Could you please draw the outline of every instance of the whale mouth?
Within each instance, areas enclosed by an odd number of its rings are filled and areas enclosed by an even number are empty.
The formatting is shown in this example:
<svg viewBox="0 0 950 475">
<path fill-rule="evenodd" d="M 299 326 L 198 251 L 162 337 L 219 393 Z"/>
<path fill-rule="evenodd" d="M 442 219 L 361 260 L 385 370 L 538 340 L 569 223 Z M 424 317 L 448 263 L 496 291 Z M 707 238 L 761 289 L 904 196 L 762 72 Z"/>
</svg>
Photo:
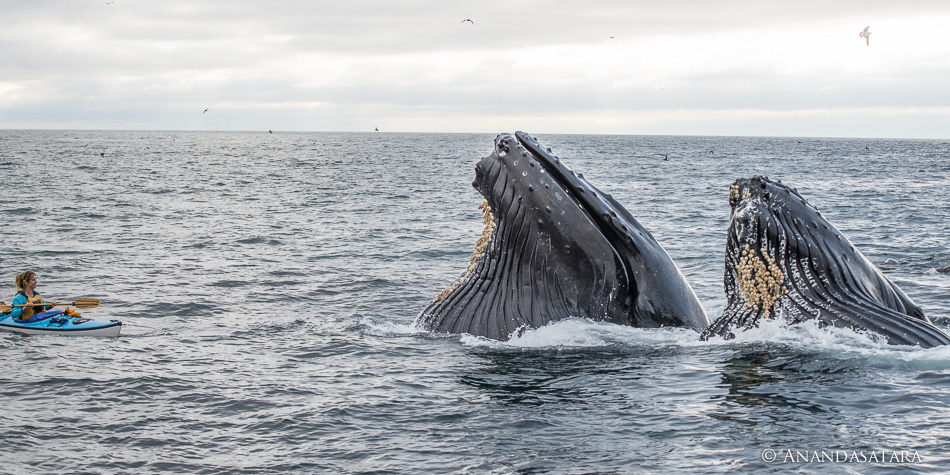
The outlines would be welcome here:
<svg viewBox="0 0 950 475">
<path fill-rule="evenodd" d="M 557 210 L 559 215 L 566 215 L 565 206 L 581 213 L 587 222 L 597 230 L 597 234 L 607 237 L 612 235 L 610 228 L 603 225 L 603 218 L 591 208 L 612 208 L 601 203 L 592 204 L 591 199 L 597 199 L 599 192 L 580 175 L 563 166 L 559 157 L 553 155 L 550 148 L 543 148 L 536 138 L 519 131 L 515 135 L 499 134 L 495 140 L 495 153 L 499 160 L 489 161 L 492 155 L 476 164 L 476 178 L 472 185 L 484 198 L 478 209 L 482 211 L 484 228 L 475 245 L 468 267 L 457 280 L 441 292 L 434 300 L 441 301 L 472 275 L 480 261 L 486 257 L 488 248 L 498 226 L 493 209 L 500 209 L 502 213 L 509 214 L 514 204 L 540 215 L 541 210 L 549 216 Z M 543 229 L 546 221 L 540 218 L 537 223 Z M 562 226 L 564 221 L 554 220 L 552 224 Z M 608 212 L 616 218 L 617 212 L 612 210 Z"/>
<path fill-rule="evenodd" d="M 795 190 L 765 177 L 736 180 L 730 189 L 731 220 L 727 235 L 724 281 L 727 303 L 722 315 L 703 332 L 703 339 L 716 335 L 731 338 L 734 330 L 756 326 L 761 319 L 779 318 L 791 324 L 816 319 L 820 324 L 868 331 L 884 336 L 889 343 L 928 347 L 950 343 L 950 338 L 931 324 L 921 309 L 867 259 L 854 245 Z"/>
<path fill-rule="evenodd" d="M 513 135 L 500 134 L 494 139 L 494 152 L 475 166 L 476 177 L 472 185 L 484 198 L 478 209 L 482 211 L 484 228 L 475 245 L 468 267 L 459 278 L 436 296 L 435 302 L 443 300 L 474 274 L 480 263 L 490 258 L 489 248 L 499 228 L 498 215 L 515 218 L 510 221 L 521 227 L 536 227 L 538 232 L 566 234 L 577 230 L 566 230 L 571 224 L 593 234 L 592 239 L 607 241 L 610 230 L 605 232 L 601 217 L 591 209 L 590 200 L 581 199 L 587 196 L 597 197 L 600 193 L 579 175 L 563 166 L 559 157 L 553 155 L 550 149 L 543 149 L 536 139 L 523 132 L 517 132 Z M 628 273 L 616 252 L 611 248 L 609 253 L 600 253 L 600 258 L 610 253 L 619 266 L 618 273 L 625 280 Z M 560 249 L 569 253 L 573 250 L 568 241 Z"/>
<path fill-rule="evenodd" d="M 709 322 L 696 296 L 667 253 L 624 207 L 565 166 L 558 157 L 525 132 L 496 136 L 492 153 L 476 164 L 473 186 L 485 199 L 481 206 L 485 226 L 465 272 L 423 311 L 416 323 L 431 330 L 480 335 L 502 340 L 528 328 L 537 328 L 550 322 L 570 318 L 584 318 L 640 327 L 687 326 L 702 330 Z"/>
</svg>

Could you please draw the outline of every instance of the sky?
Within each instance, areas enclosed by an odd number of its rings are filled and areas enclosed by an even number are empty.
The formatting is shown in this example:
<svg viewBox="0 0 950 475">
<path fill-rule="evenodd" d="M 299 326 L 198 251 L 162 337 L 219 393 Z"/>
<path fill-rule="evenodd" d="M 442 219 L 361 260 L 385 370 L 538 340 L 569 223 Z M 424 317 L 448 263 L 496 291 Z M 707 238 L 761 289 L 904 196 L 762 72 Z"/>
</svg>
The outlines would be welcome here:
<svg viewBox="0 0 950 475">
<path fill-rule="evenodd" d="M 950 1 L 834 0 L 761 1 L 718 0 L 455 1 L 401 0 L 294 1 L 0 0 L 0 129 L 247 130 L 427 132 L 507 132 L 652 135 L 927 138 L 950 139 Z M 870 45 L 858 34 L 870 25 Z"/>
</svg>

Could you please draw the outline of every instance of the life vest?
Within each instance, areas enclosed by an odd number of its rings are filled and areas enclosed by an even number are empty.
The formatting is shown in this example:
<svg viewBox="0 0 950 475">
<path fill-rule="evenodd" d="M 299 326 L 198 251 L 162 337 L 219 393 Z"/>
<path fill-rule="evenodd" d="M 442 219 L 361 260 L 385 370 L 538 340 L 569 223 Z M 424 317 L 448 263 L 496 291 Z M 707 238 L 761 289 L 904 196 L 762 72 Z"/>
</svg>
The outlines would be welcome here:
<svg viewBox="0 0 950 475">
<path fill-rule="evenodd" d="M 31 306 L 29 307 L 22 307 L 22 314 L 20 319 L 24 320 L 29 318 L 33 316 L 37 311 L 37 310 L 42 311 L 46 310 L 47 307 L 37 306 Z M 31 298 L 27 298 L 22 292 L 18 292 L 19 295 L 23 295 L 26 299 L 26 303 L 43 303 L 44 301 L 41 295 L 37 293 Z"/>
</svg>

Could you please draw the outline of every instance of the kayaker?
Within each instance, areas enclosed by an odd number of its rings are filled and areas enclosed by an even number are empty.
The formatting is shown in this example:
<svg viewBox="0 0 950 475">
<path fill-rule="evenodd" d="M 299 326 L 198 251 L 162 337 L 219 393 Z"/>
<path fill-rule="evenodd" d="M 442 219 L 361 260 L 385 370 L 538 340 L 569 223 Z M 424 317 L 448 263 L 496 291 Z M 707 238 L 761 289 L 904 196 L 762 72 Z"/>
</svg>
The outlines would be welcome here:
<svg viewBox="0 0 950 475">
<path fill-rule="evenodd" d="M 11 311 L 11 317 L 19 319 L 27 319 L 36 314 L 51 309 L 51 306 L 16 307 L 16 305 L 21 305 L 29 303 L 43 303 L 43 299 L 40 293 L 36 289 L 38 282 L 36 274 L 33 270 L 29 269 L 19 274 L 15 277 L 15 282 L 18 292 L 14 297 L 12 303 L 14 307 Z"/>
</svg>

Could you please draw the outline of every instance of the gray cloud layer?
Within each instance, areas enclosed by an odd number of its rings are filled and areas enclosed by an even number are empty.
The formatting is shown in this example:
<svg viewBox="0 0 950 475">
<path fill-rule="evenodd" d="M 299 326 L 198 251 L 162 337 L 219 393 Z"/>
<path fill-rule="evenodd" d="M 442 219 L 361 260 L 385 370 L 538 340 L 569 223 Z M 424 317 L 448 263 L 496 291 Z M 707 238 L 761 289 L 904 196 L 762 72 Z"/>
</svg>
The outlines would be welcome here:
<svg viewBox="0 0 950 475">
<path fill-rule="evenodd" d="M 0 6 L 6 26 L 0 30 L 0 127 L 341 130 L 491 131 L 519 128 L 540 132 L 903 136 L 950 137 L 950 96 L 945 85 L 950 74 L 950 50 L 936 28 L 950 18 L 948 2 L 719 2 L 680 0 L 665 2 L 488 2 L 469 5 L 433 1 L 271 2 L 146 2 L 141 0 L 4 2 Z M 871 46 L 865 46 L 857 31 L 872 22 Z"/>
</svg>

